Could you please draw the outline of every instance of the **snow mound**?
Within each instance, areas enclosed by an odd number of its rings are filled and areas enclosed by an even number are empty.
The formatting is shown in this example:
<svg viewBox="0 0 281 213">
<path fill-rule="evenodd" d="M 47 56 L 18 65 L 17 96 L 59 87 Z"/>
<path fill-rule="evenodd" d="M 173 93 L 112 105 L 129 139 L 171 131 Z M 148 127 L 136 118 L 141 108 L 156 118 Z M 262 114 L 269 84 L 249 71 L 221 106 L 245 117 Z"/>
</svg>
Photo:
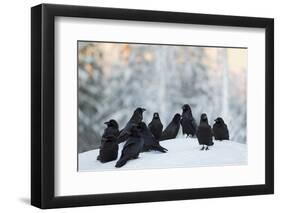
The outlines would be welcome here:
<svg viewBox="0 0 281 213">
<path fill-rule="evenodd" d="M 120 170 L 143 169 L 150 169 L 190 167 L 220 166 L 247 165 L 247 145 L 231 141 L 214 141 L 214 146 L 208 147 L 211 149 L 207 151 L 201 151 L 196 138 L 177 138 L 177 139 L 162 141 L 160 142 L 162 146 L 168 149 L 168 153 L 162 153 L 154 151 L 141 153 L 140 154 L 138 159 L 128 161 L 126 165 L 121 168 L 115 168 L 116 161 L 118 160 L 106 163 L 102 163 L 96 160 L 99 153 L 99 149 L 93 150 L 79 154 L 78 159 L 78 171 L 97 171 Z M 118 159 L 121 155 L 121 153 L 124 143 L 119 145 L 119 152 Z"/>
</svg>

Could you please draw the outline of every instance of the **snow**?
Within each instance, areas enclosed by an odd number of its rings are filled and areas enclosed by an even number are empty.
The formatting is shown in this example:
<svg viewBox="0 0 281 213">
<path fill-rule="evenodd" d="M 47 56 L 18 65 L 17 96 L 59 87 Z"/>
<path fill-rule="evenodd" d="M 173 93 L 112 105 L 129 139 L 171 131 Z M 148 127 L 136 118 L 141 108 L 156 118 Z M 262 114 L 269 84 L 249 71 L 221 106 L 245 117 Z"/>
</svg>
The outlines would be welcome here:
<svg viewBox="0 0 281 213">
<path fill-rule="evenodd" d="M 114 168 L 117 160 L 106 163 L 102 163 L 97 160 L 96 159 L 99 152 L 99 149 L 89 151 L 79 154 L 78 159 L 79 171 L 97 171 L 120 170 L 145 169 L 175 168 L 186 167 L 194 167 L 217 166 L 222 166 L 247 165 L 247 145 L 231 141 L 214 141 L 215 144 L 207 151 L 201 151 L 196 138 L 179 138 L 175 139 L 163 141 L 162 140 L 161 145 L 169 150 L 167 153 L 162 153 L 154 151 L 150 152 L 140 153 L 139 158 L 137 159 L 128 161 L 126 165 L 120 168 Z M 118 157 L 120 157 L 124 143 L 119 145 L 119 153 Z"/>
</svg>

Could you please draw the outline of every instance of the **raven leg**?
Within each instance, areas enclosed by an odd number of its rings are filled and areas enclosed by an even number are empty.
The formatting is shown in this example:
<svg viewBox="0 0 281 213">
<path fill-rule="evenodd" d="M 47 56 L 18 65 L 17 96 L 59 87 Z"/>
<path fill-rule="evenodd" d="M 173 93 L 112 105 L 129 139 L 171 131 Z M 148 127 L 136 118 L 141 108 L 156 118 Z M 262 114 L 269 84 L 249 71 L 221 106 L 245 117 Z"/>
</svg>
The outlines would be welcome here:
<svg viewBox="0 0 281 213">
<path fill-rule="evenodd" d="M 200 149 L 201 151 L 205 149 L 204 144 L 203 147 Z"/>
<path fill-rule="evenodd" d="M 208 145 L 205 149 L 206 151 L 210 149 L 209 148 Z"/>
</svg>

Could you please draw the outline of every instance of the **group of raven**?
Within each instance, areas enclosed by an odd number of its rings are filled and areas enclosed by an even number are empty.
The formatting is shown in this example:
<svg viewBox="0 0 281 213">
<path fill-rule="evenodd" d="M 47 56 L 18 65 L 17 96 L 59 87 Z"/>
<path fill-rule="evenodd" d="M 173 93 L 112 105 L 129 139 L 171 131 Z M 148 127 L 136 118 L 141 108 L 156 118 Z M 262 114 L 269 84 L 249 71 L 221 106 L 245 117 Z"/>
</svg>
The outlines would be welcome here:
<svg viewBox="0 0 281 213">
<path fill-rule="evenodd" d="M 221 117 L 218 117 L 215 121 L 213 128 L 209 125 L 207 116 L 204 112 L 201 116 L 199 125 L 198 126 L 192 114 L 192 110 L 188 104 L 182 106 L 182 116 L 178 113 L 174 115 L 173 119 L 163 131 L 163 124 L 162 124 L 158 113 L 154 113 L 152 120 L 147 126 L 143 120 L 143 113 L 145 109 L 140 107 L 135 110 L 132 116 L 123 129 L 119 131 L 119 126 L 116 120 L 112 119 L 104 123 L 107 125 L 102 136 L 98 159 L 100 162 L 104 163 L 116 160 L 118 156 L 119 143 L 125 142 L 121 155 L 115 166 L 118 168 L 124 166 L 130 159 L 137 159 L 140 153 L 154 150 L 164 153 L 168 151 L 168 150 L 160 145 L 159 141 L 167 140 L 176 138 L 181 125 L 182 129 L 182 133 L 188 137 L 197 137 L 199 143 L 203 147 L 199 150 L 208 150 L 213 144 L 213 135 L 216 140 L 229 140 L 229 133 L 228 128 Z"/>
</svg>

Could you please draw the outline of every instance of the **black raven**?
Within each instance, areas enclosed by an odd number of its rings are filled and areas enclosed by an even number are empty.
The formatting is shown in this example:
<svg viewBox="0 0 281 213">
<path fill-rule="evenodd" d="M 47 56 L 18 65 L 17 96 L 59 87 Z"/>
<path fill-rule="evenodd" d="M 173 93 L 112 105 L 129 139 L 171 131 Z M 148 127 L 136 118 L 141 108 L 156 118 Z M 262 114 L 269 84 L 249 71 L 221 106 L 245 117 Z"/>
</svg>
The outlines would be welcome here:
<svg viewBox="0 0 281 213">
<path fill-rule="evenodd" d="M 144 108 L 140 108 L 140 107 L 136 109 L 133 114 L 129 121 L 127 123 L 125 127 L 121 130 L 117 141 L 119 142 L 117 143 L 119 143 L 123 142 L 127 140 L 129 135 L 128 132 L 130 128 L 131 128 L 133 124 L 138 124 L 142 121 L 143 117 L 143 113 L 145 110 Z"/>
<path fill-rule="evenodd" d="M 157 151 L 159 151 L 163 153 L 167 152 L 168 150 L 163 147 L 159 144 L 159 140 L 156 140 L 152 133 L 151 132 L 147 127 L 147 125 L 143 122 L 142 121 L 139 125 L 142 130 L 140 134 L 144 141 L 144 143 L 142 151 L 144 152 L 152 150 Z"/>
<path fill-rule="evenodd" d="M 148 125 L 148 127 L 151 132 L 156 140 L 159 140 L 162 134 L 163 126 L 162 124 L 158 113 L 154 113 L 153 116 L 152 120 Z"/>
<path fill-rule="evenodd" d="M 213 133 L 216 141 L 217 140 L 229 140 L 229 133 L 228 128 L 224 121 L 221 117 L 217 117 L 219 118 L 215 119 L 215 122 L 213 126 Z"/>
<path fill-rule="evenodd" d="M 206 150 L 210 149 L 208 147 L 213 145 L 214 144 L 212 140 L 212 130 L 210 125 L 209 125 L 207 116 L 204 112 L 201 116 L 200 123 L 197 130 L 197 138 L 200 145 L 202 145 L 204 146 L 200 149 L 202 150 Z M 206 149 L 205 149 L 204 145 L 205 146 L 206 144 Z"/>
<path fill-rule="evenodd" d="M 99 155 L 97 158 L 100 162 L 105 163 L 111 161 L 116 160 L 118 156 L 118 147 L 117 138 L 119 134 L 118 125 L 118 123 L 114 120 L 113 119 L 105 123 L 107 126 L 102 136 L 100 149 L 99 151 Z"/>
<path fill-rule="evenodd" d="M 137 124 L 132 124 L 129 130 L 127 130 L 128 135 L 128 139 L 123 147 L 121 156 L 117 162 L 115 166 L 115 167 L 119 168 L 125 165 L 129 160 L 138 158 L 139 154 L 142 150 L 143 148 L 144 140 L 141 136 L 141 133 L 143 130 L 141 126 Z"/>
<path fill-rule="evenodd" d="M 176 138 L 177 135 L 180 127 L 180 121 L 181 117 L 178 113 L 174 115 L 173 119 L 165 129 L 162 134 L 160 140 L 160 141 L 165 140 L 173 139 Z"/>
<path fill-rule="evenodd" d="M 185 133 L 187 137 L 190 136 L 194 137 L 196 134 L 197 129 L 197 125 L 195 120 L 192 114 L 192 112 L 190 106 L 187 104 L 186 104 L 182 106 L 183 113 L 182 111 L 182 117 L 180 122 L 182 127 L 182 132 L 184 135 Z"/>
</svg>

